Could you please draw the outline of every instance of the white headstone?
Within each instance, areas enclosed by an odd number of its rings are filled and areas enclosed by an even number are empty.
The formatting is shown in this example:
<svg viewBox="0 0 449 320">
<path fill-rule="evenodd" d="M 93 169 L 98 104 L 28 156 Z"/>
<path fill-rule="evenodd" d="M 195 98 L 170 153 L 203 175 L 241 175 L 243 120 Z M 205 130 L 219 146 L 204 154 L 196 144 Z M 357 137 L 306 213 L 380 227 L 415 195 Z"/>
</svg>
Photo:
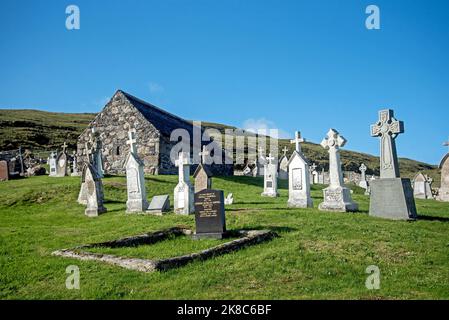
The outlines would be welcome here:
<svg viewBox="0 0 449 320">
<path fill-rule="evenodd" d="M 175 213 L 188 215 L 189 214 L 194 213 L 194 192 L 193 187 L 190 182 L 190 162 L 189 155 L 184 152 L 181 152 L 178 159 L 176 160 L 175 164 L 178 168 L 178 177 L 179 181 L 177 185 L 174 190 L 174 207 Z"/>
<path fill-rule="evenodd" d="M 415 177 L 413 181 L 413 183 L 414 197 L 420 199 L 431 199 L 434 197 L 432 196 L 431 183 L 434 181 L 429 177 L 421 173 L 418 173 Z"/>
<path fill-rule="evenodd" d="M 329 169 L 330 183 L 328 187 L 323 190 L 324 196 L 324 202 L 320 203 L 319 210 L 326 211 L 336 211 L 341 212 L 354 211 L 358 211 L 358 206 L 352 199 L 350 190 L 344 186 L 341 165 L 339 149 L 346 144 L 346 140 L 334 129 L 330 129 L 327 135 L 321 143 L 321 146 L 329 151 Z"/>
<path fill-rule="evenodd" d="M 49 176 L 53 177 L 56 176 L 57 170 L 56 154 L 53 152 L 52 152 L 49 158 L 49 169 L 50 171 Z"/>
<path fill-rule="evenodd" d="M 95 170 L 90 164 L 86 164 L 83 171 L 84 189 L 85 187 L 86 204 L 85 215 L 89 217 L 95 217 L 102 213 L 107 211 L 103 204 L 103 187 L 102 182 Z"/>
<path fill-rule="evenodd" d="M 279 195 L 277 189 L 277 180 L 278 176 L 277 167 L 277 162 L 272 160 L 276 159 L 270 154 L 268 154 L 270 155 L 266 158 L 267 162 L 265 165 L 264 170 L 264 190 L 262 194 L 261 193 L 262 196 L 273 197 L 278 197 Z"/>
<path fill-rule="evenodd" d="M 297 146 L 296 149 L 291 156 L 288 165 L 289 187 L 289 193 L 288 206 L 291 207 L 306 208 L 313 207 L 313 203 L 310 192 L 310 175 L 309 168 L 307 160 L 302 152 L 301 153 L 301 148 Z M 297 132 L 297 136 L 299 136 L 299 132 Z M 299 149 L 300 151 L 296 151 Z"/>
<path fill-rule="evenodd" d="M 144 164 L 137 155 L 136 138 L 136 133 L 135 129 L 131 129 L 128 133 L 129 139 L 126 143 L 130 145 L 130 151 L 125 161 L 125 166 L 127 182 L 127 194 L 128 198 L 126 204 L 127 208 L 126 213 L 135 213 L 147 211 L 148 206 L 145 183 L 144 170 Z"/>
<path fill-rule="evenodd" d="M 365 164 L 361 163 L 363 164 L 359 167 L 360 173 L 361 171 L 361 176 L 359 184 L 359 188 L 360 187 L 366 190 L 368 189 L 368 182 L 366 178 L 366 172 L 367 168 Z"/>
</svg>

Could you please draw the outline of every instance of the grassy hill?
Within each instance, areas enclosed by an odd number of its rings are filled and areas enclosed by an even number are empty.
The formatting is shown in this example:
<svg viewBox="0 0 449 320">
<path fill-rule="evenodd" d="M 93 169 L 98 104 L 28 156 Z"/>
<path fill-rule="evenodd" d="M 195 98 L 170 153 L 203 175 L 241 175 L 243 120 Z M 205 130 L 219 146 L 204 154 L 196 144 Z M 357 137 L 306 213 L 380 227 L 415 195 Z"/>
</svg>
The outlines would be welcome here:
<svg viewBox="0 0 449 320">
<path fill-rule="evenodd" d="M 96 115 L 86 113 L 80 114 L 58 113 L 23 109 L 25 110 L 0 110 L 0 150 L 7 150 L 17 148 L 20 146 L 36 151 L 51 150 L 59 148 L 65 140 L 71 149 L 75 148 L 77 139 L 83 130 L 93 119 Z M 371 155 L 351 151 L 343 150 L 341 154 L 343 168 L 347 171 L 357 171 L 361 163 L 365 163 L 368 168 L 367 174 L 379 174 L 379 158 Z M 428 164 L 408 159 L 400 159 L 401 174 L 405 177 L 413 178 L 416 173 L 420 171 L 433 177 L 435 182 L 436 187 L 439 182 L 439 173 L 436 167 Z M 304 143 L 303 148 L 305 155 L 320 167 L 328 168 L 328 154 L 320 145 L 312 143 Z M 215 123 L 203 122 L 203 127 L 215 128 L 223 133 L 226 128 L 235 129 L 235 127 Z M 291 151 L 292 147 L 288 140 L 279 140 L 279 151 L 285 146 Z"/>
<path fill-rule="evenodd" d="M 360 213 L 335 213 L 321 212 L 316 209 L 322 198 L 322 185 L 311 186 L 315 209 L 287 209 L 288 190 L 286 181 L 280 181 L 280 198 L 261 198 L 263 178 L 231 177 L 213 178 L 214 187 L 234 194 L 234 204 L 226 207 L 226 221 L 228 230 L 252 229 L 268 229 L 278 233 L 278 238 L 231 253 L 164 272 L 143 273 L 92 261 L 83 261 L 51 256 L 54 250 L 116 239 L 177 226 L 195 227 L 194 216 L 176 215 L 172 212 L 164 216 L 145 216 L 125 213 L 127 194 L 125 177 L 108 177 L 104 179 L 106 213 L 96 218 L 87 218 L 84 214 L 84 207 L 76 203 L 80 185 L 80 177 L 51 178 L 46 176 L 0 182 L 0 299 L 364 299 L 449 299 L 449 255 L 449 204 L 428 200 L 416 200 L 420 220 L 413 222 L 383 220 L 367 216 L 369 200 L 360 188 L 355 187 L 353 197 L 360 205 Z M 178 254 L 197 252 L 214 244 L 212 240 L 196 241 L 184 238 L 168 240 L 156 245 L 144 245 L 126 249 L 117 249 L 109 253 L 132 257 L 167 257 Z M 177 180 L 176 176 L 149 176 L 145 179 L 149 198 L 158 194 L 169 194 L 171 199 Z M 77 265 L 80 271 L 80 290 L 67 290 L 65 285 L 68 275 L 65 271 L 68 265 Z M 380 290 L 369 290 L 364 286 L 368 275 L 365 270 L 373 264 L 380 269 Z"/>
</svg>

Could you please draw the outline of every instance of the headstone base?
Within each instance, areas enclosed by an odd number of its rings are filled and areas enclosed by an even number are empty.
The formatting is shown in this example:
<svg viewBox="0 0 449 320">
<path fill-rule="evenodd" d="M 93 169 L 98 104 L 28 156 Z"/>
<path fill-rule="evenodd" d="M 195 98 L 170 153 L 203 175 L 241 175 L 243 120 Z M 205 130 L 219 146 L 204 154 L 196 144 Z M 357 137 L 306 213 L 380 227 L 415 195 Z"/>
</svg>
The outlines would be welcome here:
<svg viewBox="0 0 449 320">
<path fill-rule="evenodd" d="M 365 179 L 365 181 L 361 180 L 363 181 L 360 181 L 358 186 L 366 190 L 368 187 L 368 183 Z"/>
<path fill-rule="evenodd" d="M 274 197 L 279 197 L 279 193 L 275 192 L 264 192 L 260 194 L 262 195 L 260 196 L 267 197 L 271 197 L 276 198 Z"/>
<path fill-rule="evenodd" d="M 375 180 L 370 183 L 371 194 L 369 215 L 372 216 L 395 220 L 413 220 L 417 218 L 417 213 L 410 179 L 392 178 L 387 179 L 381 179 Z"/>
<path fill-rule="evenodd" d="M 107 211 L 108 210 L 104 207 L 96 209 L 90 209 L 86 208 L 85 211 L 85 215 L 89 217 L 96 217 L 103 213 L 106 213 Z"/>
<path fill-rule="evenodd" d="M 192 235 L 192 239 L 194 240 L 207 239 L 223 239 L 224 237 L 224 233 L 196 233 Z"/>
<path fill-rule="evenodd" d="M 127 206 L 126 213 L 138 213 L 145 212 L 148 208 L 149 205 L 147 201 L 146 200 L 136 199 L 134 200 L 128 200 L 126 203 L 126 208 Z"/>
<path fill-rule="evenodd" d="M 358 211 L 358 204 L 354 202 L 351 197 L 351 190 L 345 187 L 339 187 L 335 188 L 329 187 L 323 190 L 324 198 L 324 202 L 320 203 L 319 208 L 320 211 L 346 212 L 354 212 Z"/>
<path fill-rule="evenodd" d="M 287 205 L 288 207 L 293 208 L 313 208 L 313 200 L 311 199 L 289 199 Z"/>
</svg>

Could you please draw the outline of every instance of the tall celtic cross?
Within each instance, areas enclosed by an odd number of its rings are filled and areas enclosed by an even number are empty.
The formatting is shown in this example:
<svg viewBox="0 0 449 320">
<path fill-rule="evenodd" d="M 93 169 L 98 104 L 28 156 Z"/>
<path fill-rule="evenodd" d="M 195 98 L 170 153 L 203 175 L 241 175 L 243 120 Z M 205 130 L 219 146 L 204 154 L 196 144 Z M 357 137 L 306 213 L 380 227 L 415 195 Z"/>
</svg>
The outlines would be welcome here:
<svg viewBox="0 0 449 320">
<path fill-rule="evenodd" d="M 361 180 L 364 181 L 366 180 L 366 172 L 367 168 L 365 164 L 361 163 L 363 164 L 359 167 L 359 169 L 361 173 Z"/>
<path fill-rule="evenodd" d="M 300 143 L 304 142 L 305 141 L 302 137 L 301 139 L 301 135 L 299 131 L 296 131 L 295 134 L 295 139 L 291 140 L 290 142 L 291 144 L 295 144 L 295 149 L 297 152 L 301 152 L 301 147 Z"/>
<path fill-rule="evenodd" d="M 330 186 L 343 186 L 343 177 L 341 167 L 341 163 L 340 158 L 339 149 L 345 145 L 347 141 L 344 137 L 339 134 L 339 132 L 334 129 L 330 129 L 325 138 L 321 141 L 321 146 L 329 152 L 329 166 Z"/>
<path fill-rule="evenodd" d="M 199 152 L 199 156 L 201 157 L 201 163 L 204 164 L 206 163 L 206 158 L 207 160 L 206 156 L 207 158 L 210 154 L 210 152 L 208 151 L 206 146 L 204 144 L 201 152 Z"/>
<path fill-rule="evenodd" d="M 131 153 L 136 154 L 137 154 L 137 149 L 136 142 L 137 144 L 136 135 L 136 130 L 134 129 L 130 129 L 128 132 L 128 136 L 129 138 L 126 143 L 126 144 L 130 145 L 130 149 Z"/>
<path fill-rule="evenodd" d="M 380 137 L 380 146 L 381 150 L 380 155 L 380 178 L 400 178 L 399 166 L 396 147 L 395 140 L 398 135 L 404 132 L 404 123 L 395 119 L 393 110 L 388 109 L 379 111 L 379 121 L 371 126 L 371 137 Z"/>
<path fill-rule="evenodd" d="M 65 141 L 63 145 L 62 144 L 63 152 L 63 153 L 67 153 L 66 152 L 67 145 Z"/>
<path fill-rule="evenodd" d="M 288 152 L 288 149 L 285 145 L 283 149 L 282 148 L 283 154 L 284 158 L 285 157 L 287 152 Z"/>
</svg>

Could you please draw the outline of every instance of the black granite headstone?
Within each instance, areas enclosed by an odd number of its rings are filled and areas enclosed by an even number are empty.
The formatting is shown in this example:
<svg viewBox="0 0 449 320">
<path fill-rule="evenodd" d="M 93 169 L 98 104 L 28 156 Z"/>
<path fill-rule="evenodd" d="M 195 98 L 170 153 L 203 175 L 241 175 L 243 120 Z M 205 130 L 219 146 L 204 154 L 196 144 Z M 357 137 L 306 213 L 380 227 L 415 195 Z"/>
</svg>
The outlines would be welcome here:
<svg viewBox="0 0 449 320">
<path fill-rule="evenodd" d="M 221 239 L 226 230 L 224 200 L 224 194 L 222 190 L 205 189 L 194 194 L 195 213 L 196 231 L 194 237 L 195 239 L 204 238 L 212 238 Z"/>
</svg>

